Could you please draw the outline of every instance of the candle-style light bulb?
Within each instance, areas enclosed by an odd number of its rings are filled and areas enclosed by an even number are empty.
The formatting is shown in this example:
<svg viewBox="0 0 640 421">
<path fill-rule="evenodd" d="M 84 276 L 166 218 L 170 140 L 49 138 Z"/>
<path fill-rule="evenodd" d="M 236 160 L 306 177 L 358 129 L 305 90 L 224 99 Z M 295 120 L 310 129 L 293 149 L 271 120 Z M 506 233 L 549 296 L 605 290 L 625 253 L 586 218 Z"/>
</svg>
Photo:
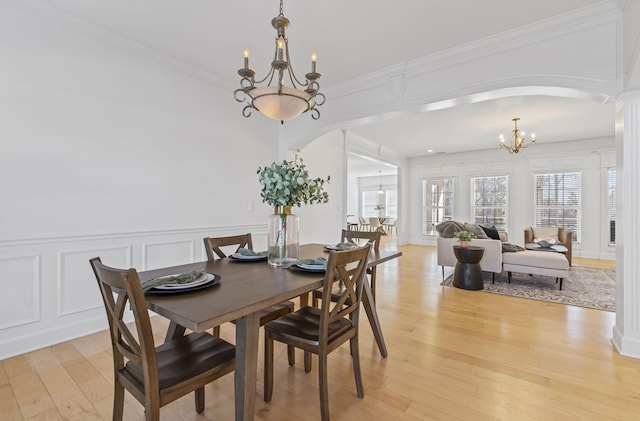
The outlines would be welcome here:
<svg viewBox="0 0 640 421">
<path fill-rule="evenodd" d="M 313 50 L 311 55 L 312 63 L 312 67 L 311 72 L 314 73 L 316 72 L 316 65 L 317 55 L 315 50 Z"/>
<path fill-rule="evenodd" d="M 244 67 L 245 69 L 249 68 L 249 49 L 247 48 L 245 49 L 244 50 Z"/>
<path fill-rule="evenodd" d="M 277 58 L 280 62 L 281 60 L 282 62 L 283 54 L 284 41 L 282 37 L 281 37 L 278 38 L 277 47 L 278 47 Z"/>
<path fill-rule="evenodd" d="M 532 133 L 531 136 L 532 142 L 536 140 L 536 136 L 535 133 Z"/>
<path fill-rule="evenodd" d="M 502 145 L 504 145 L 505 141 L 505 139 L 502 133 L 499 137 L 500 143 Z"/>
</svg>

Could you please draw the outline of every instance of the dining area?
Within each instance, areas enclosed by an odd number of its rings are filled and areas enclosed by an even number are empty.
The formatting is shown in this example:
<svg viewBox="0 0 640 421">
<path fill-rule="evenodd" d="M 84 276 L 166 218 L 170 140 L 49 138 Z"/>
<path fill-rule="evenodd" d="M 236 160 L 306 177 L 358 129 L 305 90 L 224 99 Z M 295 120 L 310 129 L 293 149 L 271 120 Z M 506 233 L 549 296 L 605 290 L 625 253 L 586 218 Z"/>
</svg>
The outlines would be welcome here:
<svg viewBox="0 0 640 421">
<path fill-rule="evenodd" d="M 396 259 L 402 255 L 399 250 L 379 249 L 379 234 L 363 240 L 345 230 L 339 243 L 335 245 L 307 244 L 300 246 L 298 263 L 278 266 L 269 264 L 266 254 L 253 252 L 250 233 L 216 239 L 205 238 L 203 243 L 209 258 L 205 261 L 144 271 L 111 268 L 94 258 L 91 262 L 102 292 L 107 309 L 118 307 L 107 297 L 123 294 L 134 307 L 144 306 L 168 322 L 163 344 L 157 344 L 158 356 L 173 347 L 186 353 L 183 342 L 193 335 L 221 354 L 210 355 L 201 347 L 195 361 L 217 361 L 219 366 L 208 367 L 216 373 L 210 381 L 233 371 L 234 385 L 233 396 L 234 400 L 233 417 L 237 420 L 254 420 L 257 391 L 260 326 L 264 326 L 277 341 L 290 342 L 285 349 L 264 340 L 265 357 L 263 397 L 265 401 L 278 398 L 278 390 L 281 368 L 274 369 L 274 354 L 284 353 L 291 368 L 296 364 L 294 348 L 303 350 L 303 367 L 306 374 L 311 371 L 313 353 L 318 356 L 321 390 L 321 419 L 329 420 L 328 384 L 332 370 L 327 354 L 337 347 L 339 334 L 331 333 L 339 325 L 353 357 L 358 397 L 364 397 L 363 383 L 358 368 L 358 312 L 362 306 L 381 358 L 387 357 L 388 353 L 376 307 L 371 280 L 378 265 Z M 128 372 L 140 371 L 154 359 L 159 365 L 150 372 L 177 369 L 161 365 L 162 358 L 138 358 L 139 367 L 131 371 L 131 363 L 137 361 L 125 352 L 122 360 L 113 368 L 123 376 L 122 385 L 143 403 L 147 414 L 156 414 L 151 419 L 159 419 L 160 407 L 171 402 L 162 397 L 180 398 L 180 394 L 164 394 L 162 387 L 148 387 L 147 378 L 158 380 L 158 374 L 149 376 L 138 375 L 138 388 Z M 133 284 L 128 287 L 145 291 L 141 296 L 119 285 L 110 290 L 102 283 L 115 273 Z M 194 387 L 197 413 L 205 409 L 204 384 L 182 379 Z M 296 319 L 296 312 L 303 312 L 303 339 L 293 339 L 292 325 Z M 233 321 L 235 335 L 220 340 L 220 326 L 226 327 Z M 114 343 L 114 349 L 138 349 L 144 341 L 123 344 Z M 114 397 L 114 414 L 123 409 L 123 396 L 119 391 Z M 192 273 L 204 278 L 179 282 L 179 275 Z M 310 319 L 315 319 L 315 338 L 309 340 Z M 131 333 L 121 334 L 112 331 L 112 338 L 132 339 Z M 278 334 L 278 319 L 287 320 L 283 333 Z M 335 296 L 334 285 L 342 285 L 344 296 Z M 149 400 L 147 390 L 157 390 L 159 397 Z M 305 264 L 315 260 L 325 263 L 309 269 Z M 285 311 L 280 310 L 282 303 L 292 303 L 295 300 L 295 310 L 287 304 Z M 110 320 L 110 327 L 122 326 L 122 321 Z M 222 245 L 231 246 L 228 256 L 222 250 Z M 192 375 L 198 378 L 206 374 L 197 372 Z M 333 300 L 336 310 L 328 311 Z M 189 389 L 179 385 L 185 395 Z M 170 390 L 178 386 L 164 384 Z M 141 301 L 133 305 L 136 295 Z M 118 299 L 120 308 L 126 304 Z M 232 419 L 228 413 L 223 419 Z M 207 368 L 203 363 L 199 368 Z"/>
</svg>

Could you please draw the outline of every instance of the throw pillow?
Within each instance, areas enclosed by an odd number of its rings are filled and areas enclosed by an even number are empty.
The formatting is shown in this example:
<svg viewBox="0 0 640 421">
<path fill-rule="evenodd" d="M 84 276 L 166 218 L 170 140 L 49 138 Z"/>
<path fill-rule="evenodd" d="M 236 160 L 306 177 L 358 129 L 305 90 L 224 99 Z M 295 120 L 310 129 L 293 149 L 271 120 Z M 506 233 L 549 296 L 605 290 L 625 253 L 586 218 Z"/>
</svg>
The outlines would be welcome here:
<svg viewBox="0 0 640 421">
<path fill-rule="evenodd" d="M 497 229 L 495 225 L 490 227 L 484 225 L 480 225 L 480 226 L 488 237 L 488 238 L 497 240 L 501 240 Z"/>
<path fill-rule="evenodd" d="M 502 243 L 502 251 L 505 252 L 516 252 L 523 251 L 526 249 L 522 247 L 514 244 L 506 243 Z"/>
<path fill-rule="evenodd" d="M 465 223 L 464 225 L 464 229 L 474 234 L 475 239 L 487 239 L 489 238 L 485 233 L 484 231 L 479 225 L 471 223 Z"/>
<path fill-rule="evenodd" d="M 453 238 L 455 233 L 461 231 L 465 230 L 464 224 L 460 222 L 454 221 L 443 221 L 436 226 L 436 230 L 442 238 Z"/>
<path fill-rule="evenodd" d="M 557 243 L 558 237 L 558 227 L 543 227 L 537 226 L 533 228 L 533 235 L 535 239 L 547 240 L 547 241 L 551 240 L 555 240 Z M 538 240 L 533 240 L 536 242 Z"/>
</svg>

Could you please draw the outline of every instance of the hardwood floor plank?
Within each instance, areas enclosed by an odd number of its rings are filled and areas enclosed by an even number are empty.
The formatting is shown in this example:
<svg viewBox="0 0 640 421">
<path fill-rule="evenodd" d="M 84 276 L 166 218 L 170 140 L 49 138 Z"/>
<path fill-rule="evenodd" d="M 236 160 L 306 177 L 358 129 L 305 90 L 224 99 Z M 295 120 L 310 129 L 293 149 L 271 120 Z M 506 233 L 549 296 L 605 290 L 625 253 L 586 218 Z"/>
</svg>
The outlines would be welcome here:
<svg viewBox="0 0 640 421">
<path fill-rule="evenodd" d="M 436 247 L 410 245 L 401 247 L 404 257 L 381 266 L 378 271 L 377 306 L 389 353 L 389 358 L 382 359 L 365 316 L 361 314 L 360 349 L 365 399 L 356 399 L 349 347 L 335 351 L 329 358 L 329 399 L 332 419 L 354 421 L 421 420 L 544 420 L 549 419 L 640 420 L 640 360 L 619 356 L 610 343 L 615 313 L 441 286 L 443 272 L 436 264 Z M 0 420 L 8 413 L 16 420 L 71 419 L 111 419 L 113 388 L 111 348 L 109 334 L 105 331 L 2 361 L 0 372 Z M 319 420 L 317 359 L 310 373 L 305 373 L 302 366 L 302 351 L 297 352 L 297 366 L 288 367 L 285 347 L 276 347 L 273 400 L 267 404 L 262 401 L 263 336 L 260 332 L 255 418 L 260 421 Z M 181 421 L 228 421 L 233 415 L 233 376 L 227 376 L 206 387 L 205 413 L 196 416 L 192 396 L 187 396 L 161 409 L 162 419 Z M 126 393 L 124 420 L 144 420 L 142 406 Z M 168 323 L 163 317 L 153 316 L 154 338 L 161 343 Z M 574 258 L 575 264 L 606 268 L 615 266 L 615 262 Z M 229 323 L 222 325 L 222 337 L 234 343 L 236 329 Z M 396 248 L 387 237 L 381 247 Z"/>
</svg>

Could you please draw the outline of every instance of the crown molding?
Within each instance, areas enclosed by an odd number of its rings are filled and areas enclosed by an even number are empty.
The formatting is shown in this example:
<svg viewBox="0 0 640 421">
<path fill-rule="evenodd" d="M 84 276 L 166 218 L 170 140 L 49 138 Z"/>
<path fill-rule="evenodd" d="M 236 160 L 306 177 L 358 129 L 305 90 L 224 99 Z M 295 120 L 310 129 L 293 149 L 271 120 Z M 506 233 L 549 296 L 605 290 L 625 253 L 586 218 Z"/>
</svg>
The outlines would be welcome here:
<svg viewBox="0 0 640 421">
<path fill-rule="evenodd" d="M 108 29 L 56 7 L 51 6 L 38 0 L 1 0 L 10 5 L 60 25 L 68 29 L 93 38 L 130 53 L 156 63 L 160 64 L 205 83 L 226 90 L 236 87 L 230 81 L 226 80 L 164 52 L 114 31 Z"/>
<path fill-rule="evenodd" d="M 622 12 L 611 0 L 605 0 L 592 5 L 578 9 L 483 38 L 455 47 L 413 60 L 391 66 L 358 78 L 325 87 L 325 92 L 330 93 L 335 97 L 351 95 L 391 81 L 395 79 L 405 80 L 407 78 L 462 64 L 484 57 L 491 56 L 520 48 L 525 45 L 531 45 L 609 23 L 620 23 L 622 19 Z"/>
</svg>

